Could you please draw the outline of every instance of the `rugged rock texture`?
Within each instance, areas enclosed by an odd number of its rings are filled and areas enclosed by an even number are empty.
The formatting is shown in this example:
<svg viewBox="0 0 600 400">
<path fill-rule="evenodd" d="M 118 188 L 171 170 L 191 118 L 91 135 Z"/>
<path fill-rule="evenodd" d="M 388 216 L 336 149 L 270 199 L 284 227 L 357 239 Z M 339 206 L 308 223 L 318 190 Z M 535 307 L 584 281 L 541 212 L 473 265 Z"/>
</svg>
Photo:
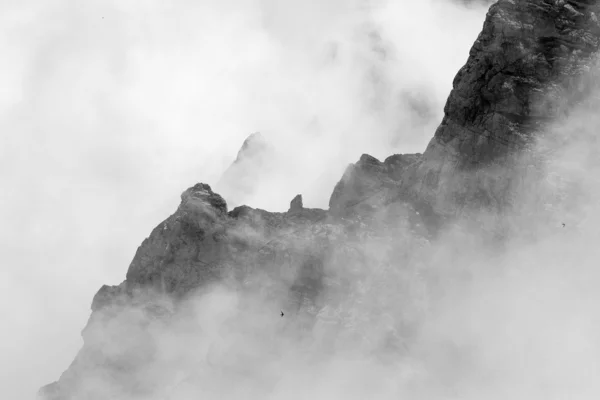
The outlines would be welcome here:
<svg viewBox="0 0 600 400">
<path fill-rule="evenodd" d="M 482 31 L 471 49 L 468 61 L 455 77 L 452 90 L 445 107 L 445 116 L 424 154 L 410 186 L 410 190 L 433 206 L 438 213 L 450 214 L 466 204 L 481 204 L 499 208 L 505 205 L 504 195 L 510 191 L 514 175 L 496 172 L 497 166 L 504 168 L 516 164 L 523 151 L 547 121 L 566 113 L 573 104 L 586 96 L 586 85 L 581 76 L 588 71 L 598 49 L 600 30 L 598 19 L 599 6 L 596 1 L 540 0 L 519 1 L 503 0 L 491 6 Z"/>
<path fill-rule="evenodd" d="M 389 195 L 388 191 L 401 185 L 406 169 L 420 160 L 421 154 L 407 155 L 394 155 L 387 158 L 383 163 L 371 156 L 363 154 L 358 162 L 349 166 L 343 176 L 334 189 L 329 202 L 330 212 L 337 214 L 343 213 L 350 214 L 355 213 L 355 207 L 372 210 L 384 203 L 383 199 Z"/>
<path fill-rule="evenodd" d="M 228 213 L 226 203 L 205 184 L 198 184 L 182 193 L 182 202 L 176 212 L 156 227 L 139 248 L 129 268 L 126 281 L 118 286 L 103 286 L 95 296 L 92 305 L 93 313 L 83 333 L 84 346 L 73 363 L 57 382 L 43 388 L 41 394 L 47 399 L 64 399 L 145 398 L 167 386 L 173 377 L 163 376 L 159 379 L 146 373 L 149 368 L 164 370 L 169 367 L 158 361 L 155 332 L 173 318 L 179 304 L 198 289 L 217 282 L 245 293 L 263 293 L 265 301 L 273 304 L 272 315 L 277 315 L 279 307 L 286 310 L 286 318 L 295 320 L 290 328 L 298 334 L 314 327 L 319 313 L 325 319 L 332 309 L 353 308 L 350 303 L 340 304 L 341 293 L 358 290 L 345 274 L 338 272 L 346 268 L 355 276 L 366 276 L 373 269 L 362 249 L 366 240 L 383 247 L 391 238 L 390 232 L 403 229 L 411 224 L 408 213 L 391 218 L 381 215 L 383 222 L 376 228 L 357 219 L 347 220 L 334 219 L 326 210 L 302 208 L 298 197 L 288 213 L 273 213 L 244 206 L 238 207 Z M 398 299 L 392 305 L 408 294 L 400 291 L 390 282 L 380 282 L 379 296 Z M 393 254 L 398 260 L 409 259 L 407 251 L 418 247 L 407 243 L 418 239 L 406 236 Z M 405 340 L 395 328 L 391 328 L 389 340 L 397 344 Z M 373 318 L 382 318 L 385 307 L 371 312 Z M 364 330 L 371 322 L 363 320 Z"/>
<path fill-rule="evenodd" d="M 491 6 L 482 31 L 471 50 L 467 63 L 458 73 L 445 108 L 445 116 L 424 154 L 392 155 L 382 162 L 366 154 L 348 168 L 332 192 L 328 210 L 303 208 L 301 195 L 293 199 L 287 213 L 273 213 L 241 205 L 228 212 L 226 201 L 206 184 L 198 184 L 183 193 L 177 211 L 156 227 L 138 249 L 122 285 L 102 287 L 92 301 L 92 316 L 83 334 L 85 346 L 59 381 L 41 389 L 42 397 L 49 400 L 124 398 L 146 398 L 151 392 L 154 396 L 174 381 L 174 376 L 152 375 L 152 370 L 169 371 L 173 370 L 157 357 L 155 332 L 168 328 L 182 301 L 215 281 L 243 293 L 260 293 L 263 298 L 272 300 L 274 316 L 284 307 L 293 332 L 313 329 L 333 319 L 353 333 L 344 339 L 355 348 L 386 349 L 387 354 L 403 354 L 419 325 L 419 314 L 429 300 L 424 288 L 439 281 L 439 271 L 427 270 L 429 244 L 443 222 L 468 208 L 486 207 L 496 209 L 507 207 L 522 167 L 532 163 L 526 150 L 546 122 L 569 111 L 569 107 L 587 94 L 581 78 L 597 50 L 600 31 L 597 14 L 600 8 L 595 1 L 535 0 L 501 0 Z M 263 154 L 263 144 L 256 135 L 246 141 L 233 167 Z M 389 323 L 389 304 L 402 305 L 400 317 Z M 384 337 L 369 337 L 369 327 L 387 325 Z"/>
</svg>

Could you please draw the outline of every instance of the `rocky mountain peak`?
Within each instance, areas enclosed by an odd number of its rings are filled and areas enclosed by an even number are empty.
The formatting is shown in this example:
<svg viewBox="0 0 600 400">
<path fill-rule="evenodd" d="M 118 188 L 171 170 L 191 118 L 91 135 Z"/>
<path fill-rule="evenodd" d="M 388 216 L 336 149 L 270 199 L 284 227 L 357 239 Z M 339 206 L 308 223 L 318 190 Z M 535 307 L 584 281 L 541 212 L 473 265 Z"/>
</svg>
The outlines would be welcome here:
<svg viewBox="0 0 600 400">
<path fill-rule="evenodd" d="M 260 132 L 255 132 L 247 137 L 239 150 L 235 159 L 232 163 L 225 171 L 216 185 L 216 189 L 225 196 L 232 205 L 237 206 L 242 204 L 255 193 L 256 189 L 262 180 L 268 180 L 273 170 L 272 165 L 275 154 L 275 150 Z"/>
<path fill-rule="evenodd" d="M 223 214 L 227 214 L 227 202 L 218 194 L 213 192 L 209 184 L 199 183 L 183 192 L 181 196 L 182 201 L 180 207 L 188 209 L 193 209 L 209 211 L 213 210 Z"/>
<path fill-rule="evenodd" d="M 233 164 L 238 163 L 245 159 L 259 157 L 267 151 L 269 145 L 263 135 L 259 132 L 254 132 L 247 137 L 243 143 Z"/>
<path fill-rule="evenodd" d="M 243 298 L 245 293 L 258 293 L 270 302 L 278 322 L 281 309 L 285 309 L 285 325 L 281 332 L 297 335 L 314 328 L 324 337 L 328 320 L 344 327 L 350 348 L 369 347 L 369 328 L 386 324 L 385 353 L 399 356 L 414 338 L 420 314 L 427 307 L 404 309 L 396 321 L 386 305 L 415 303 L 406 296 L 421 292 L 423 303 L 436 300 L 427 298 L 427 273 L 414 263 L 413 253 L 428 248 L 432 235 L 444 222 L 465 207 L 501 208 L 507 205 L 506 199 L 521 171 L 520 157 L 548 122 L 564 114 L 587 95 L 591 86 L 584 78 L 597 53 L 600 41 L 599 6 L 595 0 L 499 0 L 489 8 L 482 31 L 472 47 L 467 61 L 455 77 L 441 123 L 423 154 L 396 154 L 381 161 L 365 153 L 347 169 L 331 194 L 328 210 L 304 208 L 301 194 L 292 199 L 287 213 L 276 213 L 239 205 L 229 212 L 225 199 L 201 182 L 183 192 L 179 208 L 152 231 L 139 247 L 120 286 L 103 286 L 94 298 L 92 316 L 84 332 L 84 347 L 61 379 L 40 392 L 46 400 L 125 398 L 148 398 L 150 392 L 173 387 L 181 380 L 169 374 L 154 376 L 149 371 L 173 371 L 173 361 L 154 357 L 158 341 L 146 327 L 158 321 L 168 331 L 170 311 L 162 313 L 147 310 L 159 308 L 148 292 L 177 303 L 217 281 L 232 288 Z M 261 173 L 270 148 L 260 134 L 249 135 L 221 183 L 226 198 L 248 194 Z M 257 335 L 258 347 L 272 349 L 272 336 Z M 187 377 L 199 374 L 190 362 L 177 365 Z M 223 370 L 253 370 L 241 358 L 238 365 L 219 367 Z M 368 301 L 364 301 L 365 280 L 371 284 Z M 412 276 L 418 287 L 410 286 L 403 277 Z M 124 304 L 137 310 L 135 314 L 123 312 Z M 343 308 L 348 303 L 354 307 L 351 312 Z M 241 301 L 241 309 L 253 303 Z M 206 379 L 199 386 L 211 384 Z"/>
</svg>

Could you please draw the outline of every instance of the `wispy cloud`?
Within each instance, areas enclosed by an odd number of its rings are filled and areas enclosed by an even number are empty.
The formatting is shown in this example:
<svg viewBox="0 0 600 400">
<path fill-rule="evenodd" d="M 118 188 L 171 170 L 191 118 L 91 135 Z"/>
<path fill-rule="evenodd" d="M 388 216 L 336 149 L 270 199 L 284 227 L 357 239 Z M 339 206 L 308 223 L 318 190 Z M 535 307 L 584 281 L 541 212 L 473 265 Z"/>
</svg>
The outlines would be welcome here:
<svg viewBox="0 0 600 400">
<path fill-rule="evenodd" d="M 347 164 L 366 152 L 382 158 L 394 152 L 422 151 L 439 120 L 452 80 L 482 25 L 485 9 L 440 1 L 365 2 L 340 0 L 292 2 L 242 0 L 181 2 L 90 1 L 84 4 L 71 1 L 4 1 L 0 7 L 0 48 L 6 61 L 0 67 L 0 179 L 5 189 L 0 200 L 4 227 L 0 244 L 8 275 L 3 281 L 2 307 L 9 330 L 3 343 L 2 382 L 6 396 L 16 399 L 25 398 L 44 382 L 54 380 L 69 363 L 81 343 L 79 333 L 88 318 L 90 298 L 102 283 L 119 283 L 137 246 L 156 224 L 176 208 L 180 192 L 197 181 L 216 182 L 249 132 L 262 131 L 278 150 L 280 177 L 260 184 L 250 205 L 284 210 L 293 196 L 302 191 L 307 206 L 325 206 L 332 187 Z"/>
</svg>

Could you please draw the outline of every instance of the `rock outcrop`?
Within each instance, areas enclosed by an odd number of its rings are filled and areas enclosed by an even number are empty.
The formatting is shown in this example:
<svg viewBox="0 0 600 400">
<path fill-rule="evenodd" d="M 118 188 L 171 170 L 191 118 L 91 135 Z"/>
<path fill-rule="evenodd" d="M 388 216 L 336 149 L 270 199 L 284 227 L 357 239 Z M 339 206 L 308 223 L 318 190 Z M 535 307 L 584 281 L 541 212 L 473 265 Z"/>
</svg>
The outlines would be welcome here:
<svg viewBox="0 0 600 400">
<path fill-rule="evenodd" d="M 160 364 L 153 332 L 166 328 L 184 300 L 215 281 L 243 293 L 255 293 L 272 300 L 275 316 L 283 308 L 293 330 L 300 331 L 332 319 L 354 332 L 346 340 L 372 347 L 373 339 L 363 340 L 369 327 L 389 320 L 386 311 L 389 304 L 406 304 L 401 315 L 378 341 L 379 350 L 384 341 L 387 354 L 402 354 L 418 325 L 417 292 L 426 293 L 408 285 L 407 277 L 426 286 L 427 267 L 415 262 L 414 252 L 422 251 L 426 260 L 429 243 L 444 222 L 469 207 L 508 208 L 508 196 L 520 171 L 527 150 L 545 124 L 569 111 L 569 107 L 587 94 L 582 80 L 598 49 L 600 30 L 597 1 L 551 0 L 501 0 L 490 7 L 481 33 L 471 49 L 467 63 L 457 74 L 445 108 L 445 117 L 423 154 L 392 155 L 382 162 L 366 154 L 348 168 L 334 189 L 327 210 L 303 208 L 301 195 L 292 200 L 288 213 L 274 213 L 241 205 L 228 212 L 227 202 L 206 184 L 198 184 L 183 193 L 177 211 L 156 227 L 138 249 L 122 284 L 102 287 L 92 301 L 92 316 L 83 334 L 85 346 L 59 381 L 45 387 L 40 393 L 47 400 L 127 398 L 141 398 L 164 391 L 176 378 L 151 373 Z M 255 160 L 264 150 L 261 140 L 252 135 L 244 145 L 233 167 L 243 164 L 247 153 Z M 364 321 L 346 310 L 363 309 Z M 365 283 L 371 288 L 369 301 L 364 301 Z M 385 280 L 378 271 L 386 269 Z"/>
<path fill-rule="evenodd" d="M 523 152 L 548 122 L 567 113 L 571 107 L 590 92 L 585 77 L 596 56 L 599 44 L 600 29 L 598 12 L 600 8 L 596 1 L 546 0 L 513 1 L 502 0 L 491 6 L 482 30 L 470 52 L 468 60 L 455 77 L 452 90 L 445 107 L 445 116 L 423 155 L 408 189 L 435 208 L 438 213 L 449 214 L 466 205 L 482 204 L 499 208 L 505 205 L 504 195 L 509 192 L 515 174 L 497 173 L 497 168 L 516 166 Z"/>
<path fill-rule="evenodd" d="M 289 210 L 288 212 L 300 211 L 304 208 L 303 207 L 302 195 L 296 195 L 292 201 L 291 201 Z"/>
<path fill-rule="evenodd" d="M 383 163 L 369 155 L 363 154 L 357 163 L 350 165 L 346 170 L 342 178 L 335 187 L 329 201 L 329 210 L 334 215 L 352 215 L 358 208 L 371 211 L 388 203 L 390 193 L 402 186 L 406 171 L 421 159 L 422 154 L 395 155 L 388 157 Z"/>
</svg>

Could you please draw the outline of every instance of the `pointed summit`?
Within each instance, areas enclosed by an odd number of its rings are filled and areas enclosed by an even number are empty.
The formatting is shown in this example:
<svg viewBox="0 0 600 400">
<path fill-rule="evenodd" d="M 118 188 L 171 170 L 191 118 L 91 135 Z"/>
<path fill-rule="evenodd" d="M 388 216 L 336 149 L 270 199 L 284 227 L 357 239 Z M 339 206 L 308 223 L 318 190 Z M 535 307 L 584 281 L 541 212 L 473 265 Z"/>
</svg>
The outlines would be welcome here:
<svg viewBox="0 0 600 400">
<path fill-rule="evenodd" d="M 248 137 L 214 191 L 208 184 L 198 184 L 183 192 L 179 208 L 153 230 L 138 249 L 121 286 L 104 286 L 94 299 L 92 315 L 82 333 L 84 345 L 60 380 L 41 389 L 40 397 L 45 400 L 126 398 L 191 398 L 206 396 L 205 385 L 213 377 L 209 371 L 186 396 L 173 396 L 168 392 L 181 383 L 179 368 L 187 377 L 199 376 L 195 357 L 174 365 L 175 358 L 165 357 L 153 332 L 175 333 L 167 336 L 178 341 L 182 332 L 178 312 L 187 318 L 190 312 L 175 307 L 200 289 L 224 282 L 246 293 L 261 293 L 261 298 L 284 299 L 291 323 L 298 317 L 299 326 L 314 327 L 329 308 L 339 308 L 337 296 L 347 292 L 348 282 L 407 261 L 407 268 L 402 268 L 397 282 L 379 283 L 370 290 L 390 300 L 390 314 L 397 314 L 398 305 L 410 299 L 403 293 L 423 292 L 419 305 L 438 301 L 428 293 L 440 292 L 433 269 L 424 269 L 433 279 L 420 279 L 423 290 L 405 291 L 397 287 L 412 287 L 413 275 L 402 271 L 418 271 L 421 266 L 411 265 L 412 251 L 428 252 L 427 227 L 438 229 L 448 217 L 459 215 L 461 208 L 483 206 L 487 211 L 502 206 L 518 181 L 519 157 L 548 121 L 569 111 L 572 104 L 584 98 L 594 82 L 582 81 L 587 67 L 597 53 L 600 42 L 600 2 L 589 0 L 498 0 L 489 10 L 482 31 L 471 50 L 466 64 L 457 74 L 444 111 L 445 116 L 424 154 L 393 155 L 382 161 L 366 154 L 349 167 L 332 192 L 329 211 L 304 208 L 300 194 L 291 201 L 290 212 L 271 212 L 249 206 L 235 207 L 255 194 L 261 182 L 277 181 L 275 151 L 259 132 Z M 271 344 L 269 335 L 251 335 L 233 343 L 240 349 Z M 396 330 L 417 331 L 420 324 L 397 317 Z M 371 322 L 363 333 L 353 328 L 346 337 L 369 337 Z M 246 372 L 256 366 L 255 357 L 225 358 L 248 362 Z M 392 240 L 387 235 L 403 229 L 415 234 Z M 323 293 L 335 294 L 332 305 Z M 331 271 L 348 271 L 351 275 L 335 275 Z M 235 206 L 229 214 L 226 199 Z M 379 302 L 371 302 L 379 315 Z M 411 307 L 407 315 L 420 314 Z M 232 370 L 241 371 L 234 362 Z M 353 316 L 347 325 L 355 325 Z"/>
<path fill-rule="evenodd" d="M 218 192 L 222 193 L 234 207 L 248 202 L 252 195 L 256 192 L 256 188 L 262 180 L 268 179 L 269 172 L 271 171 L 271 163 L 274 158 L 274 149 L 259 131 L 248 136 L 242 145 L 237 154 L 236 158 L 224 173 L 215 186 Z"/>
<path fill-rule="evenodd" d="M 233 164 L 238 164 L 242 162 L 246 159 L 252 159 L 261 158 L 261 155 L 268 151 L 269 146 L 263 135 L 259 132 L 254 132 L 248 136 L 242 145 Z"/>
</svg>

